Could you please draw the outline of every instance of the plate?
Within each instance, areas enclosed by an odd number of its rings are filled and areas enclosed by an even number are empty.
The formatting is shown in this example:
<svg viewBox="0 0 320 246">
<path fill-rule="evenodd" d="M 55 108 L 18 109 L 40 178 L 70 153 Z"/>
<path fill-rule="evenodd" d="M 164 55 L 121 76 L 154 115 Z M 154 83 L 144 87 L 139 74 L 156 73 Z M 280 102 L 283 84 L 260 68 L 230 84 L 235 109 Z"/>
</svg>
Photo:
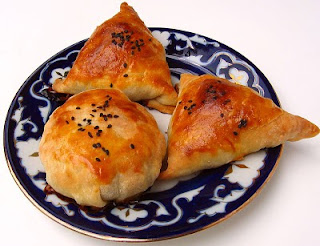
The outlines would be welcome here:
<svg viewBox="0 0 320 246">
<path fill-rule="evenodd" d="M 45 192 L 46 183 L 44 170 L 38 155 L 38 148 L 44 125 L 52 111 L 62 104 L 44 97 L 40 92 L 51 85 L 54 80 L 66 76 L 85 41 L 83 40 L 61 51 L 42 64 L 24 83 L 13 100 L 7 115 L 4 131 L 4 146 L 10 172 L 20 188 L 30 201 L 42 212 L 59 223 L 78 232 L 98 238 L 119 241 L 154 241 L 178 237 L 192 233 L 214 225 L 230 217 L 251 201 L 271 177 L 276 167 L 282 150 L 282 146 L 262 150 L 258 152 L 247 156 L 244 160 L 230 163 L 219 168 L 204 171 L 190 176 L 168 181 L 158 181 L 136 201 L 123 205 L 114 205 L 98 211 L 79 206 L 70 200 L 63 199 L 55 193 Z M 279 107 L 279 102 L 271 85 L 259 69 L 245 57 L 229 47 L 219 42 L 203 36 L 189 32 L 165 28 L 150 28 L 153 34 L 165 47 L 167 59 L 174 84 L 178 81 L 181 73 L 203 74 L 208 73 L 224 78 L 236 83 L 251 87 L 264 97 L 271 98 Z M 170 116 L 151 110 L 157 121 L 161 130 L 165 133 Z"/>
</svg>

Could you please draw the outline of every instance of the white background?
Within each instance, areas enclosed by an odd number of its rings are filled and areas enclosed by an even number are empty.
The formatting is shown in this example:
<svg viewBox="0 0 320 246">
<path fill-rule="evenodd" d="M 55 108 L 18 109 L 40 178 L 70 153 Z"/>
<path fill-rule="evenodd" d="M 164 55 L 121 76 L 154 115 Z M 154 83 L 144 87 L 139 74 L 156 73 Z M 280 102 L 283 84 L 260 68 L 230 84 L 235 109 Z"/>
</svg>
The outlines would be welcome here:
<svg viewBox="0 0 320 246">
<path fill-rule="evenodd" d="M 266 76 L 272 84 L 281 102 L 283 108 L 292 113 L 300 115 L 320 126 L 319 108 L 320 70 L 320 0 L 283 1 L 273 0 L 256 1 L 236 0 L 221 1 L 203 0 L 164 0 L 158 1 L 134 0 L 128 1 L 136 10 L 147 26 L 176 28 L 201 34 L 217 40 L 233 48 L 251 60 Z M 244 209 L 224 222 L 203 231 L 177 239 L 154 243 L 151 245 L 225 245 L 320 245 L 319 229 L 320 213 L 319 205 L 320 201 L 320 149 L 319 136 L 312 139 L 286 144 L 278 168 L 273 177 L 258 196 Z M 1 125 L 3 125 L 6 113 L 15 94 L 27 77 L 43 62 L 62 49 L 89 36 L 98 25 L 118 12 L 121 1 L 116 0 L 86 1 L 69 1 L 65 0 L 45 1 L 12 1 L 1 1 L 0 14 L 0 68 L 1 82 L 0 109 Z M 0 219 L 1 245 L 120 245 L 127 244 L 99 240 L 85 236 L 70 230 L 51 220 L 32 205 L 18 188 L 8 170 L 4 154 L 0 153 L 0 160 Z"/>
</svg>

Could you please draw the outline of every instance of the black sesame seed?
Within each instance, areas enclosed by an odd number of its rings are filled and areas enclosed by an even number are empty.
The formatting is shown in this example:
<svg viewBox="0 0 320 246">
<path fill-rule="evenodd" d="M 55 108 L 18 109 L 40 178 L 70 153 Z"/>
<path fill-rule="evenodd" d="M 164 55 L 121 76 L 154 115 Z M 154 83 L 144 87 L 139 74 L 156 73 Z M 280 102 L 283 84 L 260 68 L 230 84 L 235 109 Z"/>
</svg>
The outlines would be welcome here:
<svg viewBox="0 0 320 246">
<path fill-rule="evenodd" d="M 126 33 L 128 33 L 128 30 L 123 31 Z"/>
<path fill-rule="evenodd" d="M 112 126 L 110 123 L 107 127 L 107 128 L 111 128 Z"/>
<path fill-rule="evenodd" d="M 74 118 L 72 115 L 71 120 L 75 120 L 75 116 Z"/>
<path fill-rule="evenodd" d="M 231 100 L 229 99 L 225 100 L 223 103 L 224 105 L 228 104 Z"/>
<path fill-rule="evenodd" d="M 78 110 L 81 108 L 79 106 L 75 108 Z"/>
<path fill-rule="evenodd" d="M 112 114 L 107 114 L 108 119 L 109 118 L 112 118 Z"/>
<path fill-rule="evenodd" d="M 96 158 L 96 161 L 100 162 L 101 160 L 98 158 Z"/>
<path fill-rule="evenodd" d="M 135 148 L 134 144 L 130 144 L 131 149 L 134 149 Z"/>
<path fill-rule="evenodd" d="M 91 138 L 93 138 L 93 137 L 91 133 L 92 132 L 88 132 L 88 136 Z"/>
<path fill-rule="evenodd" d="M 239 125 L 238 123 L 238 128 L 246 127 L 247 125 L 247 120 L 243 119 L 241 119 Z"/>
<path fill-rule="evenodd" d="M 93 109 L 92 112 L 97 112 L 97 110 L 95 109 Z"/>
<path fill-rule="evenodd" d="M 238 132 L 234 131 L 233 133 L 236 137 L 238 134 Z"/>
<path fill-rule="evenodd" d="M 102 146 L 100 145 L 102 144 L 98 143 L 96 144 L 97 148 L 100 148 Z"/>
<path fill-rule="evenodd" d="M 99 126 L 95 126 L 94 129 L 99 129 Z"/>
<path fill-rule="evenodd" d="M 87 119 L 85 118 L 83 119 L 84 123 Z"/>
<path fill-rule="evenodd" d="M 151 37 L 149 40 L 150 41 L 152 41 Z"/>
<path fill-rule="evenodd" d="M 69 121 L 66 120 L 66 124 L 69 124 Z"/>
<path fill-rule="evenodd" d="M 128 77 L 128 74 L 124 74 L 123 77 Z"/>
<path fill-rule="evenodd" d="M 104 121 L 107 121 L 108 119 L 107 115 L 104 115 Z"/>
<path fill-rule="evenodd" d="M 132 51 L 131 54 L 134 55 L 134 51 Z"/>
<path fill-rule="evenodd" d="M 125 63 L 123 64 L 124 68 L 127 68 L 127 63 Z"/>
<path fill-rule="evenodd" d="M 183 102 L 181 101 L 177 104 L 181 104 Z"/>
<path fill-rule="evenodd" d="M 224 116 L 223 112 L 222 114 L 221 112 L 220 117 L 223 118 Z"/>
<path fill-rule="evenodd" d="M 80 127 L 83 125 L 79 123 L 77 125 Z"/>
<path fill-rule="evenodd" d="M 216 100 L 217 98 L 217 96 L 213 96 L 213 98 L 211 99 Z"/>
<path fill-rule="evenodd" d="M 78 128 L 78 131 L 85 131 L 85 129 L 83 128 Z"/>
<path fill-rule="evenodd" d="M 184 106 L 185 111 L 188 107 L 186 106 Z"/>
<path fill-rule="evenodd" d="M 91 113 L 90 116 L 94 117 L 93 113 L 92 115 Z"/>
<path fill-rule="evenodd" d="M 119 118 L 119 116 L 117 115 L 112 116 L 115 118 Z"/>
<path fill-rule="evenodd" d="M 101 134 L 100 132 L 97 132 L 96 135 L 97 136 L 99 137 Z"/>
<path fill-rule="evenodd" d="M 103 131 L 100 129 L 97 131 L 100 133 Z"/>
<path fill-rule="evenodd" d="M 93 103 L 93 104 L 90 105 L 93 106 L 93 107 L 97 105 Z"/>
<path fill-rule="evenodd" d="M 188 100 L 189 103 L 193 102 L 191 101 L 193 100 Z"/>
<path fill-rule="evenodd" d="M 110 85 L 110 88 L 114 87 L 113 86 L 112 82 Z"/>
<path fill-rule="evenodd" d="M 191 111 L 189 111 L 188 114 L 189 115 L 193 112 Z"/>
<path fill-rule="evenodd" d="M 109 154 L 109 150 L 104 148 L 103 146 L 102 149 L 108 156 Z"/>
<path fill-rule="evenodd" d="M 221 95 L 223 96 L 227 93 L 225 91 L 221 91 Z"/>
<path fill-rule="evenodd" d="M 132 45 L 131 49 L 135 49 L 137 47 L 133 46 Z"/>
</svg>

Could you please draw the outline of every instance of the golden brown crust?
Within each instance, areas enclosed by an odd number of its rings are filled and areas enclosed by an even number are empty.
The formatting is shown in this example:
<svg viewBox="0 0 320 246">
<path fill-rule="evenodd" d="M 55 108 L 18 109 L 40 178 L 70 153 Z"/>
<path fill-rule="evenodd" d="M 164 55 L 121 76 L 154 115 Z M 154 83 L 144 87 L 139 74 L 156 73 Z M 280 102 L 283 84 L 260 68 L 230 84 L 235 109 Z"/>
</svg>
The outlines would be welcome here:
<svg viewBox="0 0 320 246">
<path fill-rule="evenodd" d="M 58 92 L 74 94 L 87 90 L 97 88 L 114 88 L 122 90 L 131 100 L 135 101 L 155 99 L 160 103 L 164 105 L 175 106 L 177 98 L 177 94 L 172 86 L 169 68 L 166 61 L 164 48 L 159 41 L 155 39 L 134 10 L 126 3 L 122 3 L 120 12 L 112 18 L 108 20 L 98 27 L 81 50 L 75 62 L 66 79 L 54 81 L 53 88 Z"/>
<path fill-rule="evenodd" d="M 80 93 L 72 97 L 63 105 L 53 112 L 45 127 L 40 146 L 39 152 L 41 160 L 46 170 L 48 183 L 58 192 L 66 196 L 73 198 L 80 204 L 100 207 L 105 205 L 106 201 L 113 200 L 119 201 L 139 193 L 151 186 L 159 173 L 166 149 L 164 136 L 159 130 L 156 122 L 150 113 L 142 106 L 129 100 L 121 91 L 113 89 L 97 89 Z"/>
<path fill-rule="evenodd" d="M 177 106 L 173 114 L 168 131 L 168 168 L 160 174 L 160 178 L 171 178 L 189 174 L 196 171 L 222 165 L 265 147 L 274 147 L 288 140 L 293 141 L 314 136 L 319 133 L 319 128 L 303 118 L 289 114 L 277 106 L 269 99 L 263 98 L 250 88 L 232 83 L 226 80 L 209 75 L 197 76 L 187 74 L 181 76 L 180 89 Z"/>
</svg>

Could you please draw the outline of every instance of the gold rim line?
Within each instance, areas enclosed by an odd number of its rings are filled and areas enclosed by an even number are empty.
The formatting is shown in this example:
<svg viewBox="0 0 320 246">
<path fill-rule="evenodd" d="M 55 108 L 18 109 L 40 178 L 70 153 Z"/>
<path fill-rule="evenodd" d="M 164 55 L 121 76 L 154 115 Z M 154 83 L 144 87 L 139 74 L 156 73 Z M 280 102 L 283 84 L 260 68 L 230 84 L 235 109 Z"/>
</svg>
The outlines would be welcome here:
<svg viewBox="0 0 320 246">
<path fill-rule="evenodd" d="M 283 152 L 283 148 L 284 144 L 282 144 L 279 154 L 273 168 L 265 180 L 252 196 L 251 196 L 242 204 L 239 207 L 218 220 L 200 228 L 195 230 L 171 236 L 158 238 L 134 238 L 116 237 L 104 235 L 101 235 L 84 230 L 76 227 L 56 217 L 52 214 L 46 210 L 36 202 L 24 188 L 20 182 L 12 168 L 11 164 L 7 155 L 7 149 L 4 143 L 4 150 L 7 163 L 10 172 L 14 180 L 22 192 L 33 205 L 44 214 L 57 223 L 62 225 L 67 228 L 84 235 L 103 240 L 122 242 L 138 243 L 139 242 L 153 242 L 160 241 L 177 238 L 184 236 L 190 235 L 203 230 L 207 229 L 224 221 L 232 216 L 247 206 L 255 197 L 259 195 L 264 187 L 270 180 L 278 166 L 281 157 Z"/>
</svg>

